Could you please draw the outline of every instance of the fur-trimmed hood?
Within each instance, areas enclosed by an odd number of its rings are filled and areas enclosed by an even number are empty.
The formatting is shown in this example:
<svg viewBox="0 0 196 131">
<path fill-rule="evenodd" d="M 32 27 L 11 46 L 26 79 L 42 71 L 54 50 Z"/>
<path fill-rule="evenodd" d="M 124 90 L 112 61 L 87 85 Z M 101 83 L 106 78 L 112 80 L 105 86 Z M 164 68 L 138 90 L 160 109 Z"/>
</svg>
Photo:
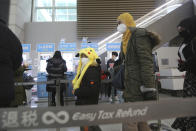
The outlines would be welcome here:
<svg viewBox="0 0 196 131">
<path fill-rule="evenodd" d="M 161 40 L 160 39 L 159 35 L 154 32 L 149 31 L 143 28 L 135 28 L 131 27 L 130 29 L 131 31 L 136 37 L 149 36 L 150 39 L 152 44 L 152 48 L 153 48 L 158 45 L 159 45 Z"/>
</svg>

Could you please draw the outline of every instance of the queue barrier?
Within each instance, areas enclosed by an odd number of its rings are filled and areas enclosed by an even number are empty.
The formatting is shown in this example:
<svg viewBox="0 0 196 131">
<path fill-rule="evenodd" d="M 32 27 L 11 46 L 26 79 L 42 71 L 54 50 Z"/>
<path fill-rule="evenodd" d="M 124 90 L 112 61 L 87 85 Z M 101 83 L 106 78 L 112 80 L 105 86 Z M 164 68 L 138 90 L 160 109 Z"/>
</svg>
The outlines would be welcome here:
<svg viewBox="0 0 196 131">
<path fill-rule="evenodd" d="M 134 103 L 114 104 L 103 104 L 87 106 L 82 106 L 78 107 L 74 106 L 60 107 L 35 108 L 20 107 L 18 108 L 0 108 L 0 129 L 21 129 L 54 128 L 81 126 L 85 125 L 85 126 L 105 124 L 120 123 L 131 121 L 129 122 L 143 121 L 163 119 L 178 117 L 192 116 L 196 116 L 196 98 L 189 98 L 185 99 L 180 98 L 176 99 L 169 99 L 157 101 L 141 102 Z"/>
<path fill-rule="evenodd" d="M 59 106 L 55 107 L 39 108 L 30 108 L 26 107 L 12 108 L 0 108 L 0 129 L 23 129 L 58 128 L 66 127 L 83 126 L 87 126 L 104 124 L 121 123 L 128 122 L 126 121 L 132 122 L 141 121 L 158 120 L 171 118 L 192 116 L 196 116 L 196 98 L 174 98 L 170 99 L 166 99 L 157 101 L 150 101 L 129 103 L 117 104 L 105 104 L 82 106 L 67 106 L 63 107 Z M 159 79 L 168 79 L 182 78 L 182 76 L 160 76 Z M 34 83 L 16 83 L 19 84 L 44 84 L 40 82 L 36 82 Z M 57 84 L 58 86 L 60 82 L 67 82 L 66 80 L 64 81 L 58 81 Z M 54 83 L 50 81 L 46 83 Z"/>
<path fill-rule="evenodd" d="M 69 84 L 67 83 L 71 82 L 71 80 L 67 80 L 57 79 L 56 80 L 44 81 L 30 82 L 17 82 L 16 81 L 15 86 L 26 86 L 35 85 L 50 84 L 55 84 L 61 82 L 59 83 L 64 83 Z M 102 80 L 101 83 L 106 83 L 104 84 L 110 83 L 113 81 L 110 79 L 108 80 Z"/>
</svg>

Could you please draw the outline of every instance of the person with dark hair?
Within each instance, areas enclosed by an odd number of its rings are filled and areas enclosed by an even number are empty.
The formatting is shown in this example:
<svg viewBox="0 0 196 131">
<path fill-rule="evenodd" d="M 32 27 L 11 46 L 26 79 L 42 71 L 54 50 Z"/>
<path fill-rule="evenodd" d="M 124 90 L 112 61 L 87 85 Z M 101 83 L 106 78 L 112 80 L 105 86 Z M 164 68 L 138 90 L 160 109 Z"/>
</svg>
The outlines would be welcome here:
<svg viewBox="0 0 196 131">
<path fill-rule="evenodd" d="M 107 69 L 109 73 L 111 69 L 112 70 L 113 70 L 115 63 L 117 56 L 118 58 L 118 53 L 116 52 L 112 52 L 112 58 L 107 61 Z M 107 88 L 107 92 L 109 100 L 110 101 L 112 101 L 111 94 L 112 88 L 112 84 L 110 83 L 108 84 L 106 85 L 108 85 Z M 118 90 L 114 89 L 114 95 L 116 100 L 119 100 L 117 96 L 117 91 Z M 109 75 L 109 79 L 111 79 L 111 75 Z"/>
<path fill-rule="evenodd" d="M 0 90 L 1 88 L 0 97 L 0 107 L 8 107 L 14 98 L 14 72 L 21 66 L 22 62 L 22 48 L 21 43 L 20 41 L 12 31 L 7 27 L 6 22 L 2 19 L 0 17 L 0 73 L 1 71 L 0 80 Z"/>
<path fill-rule="evenodd" d="M 112 52 L 112 58 L 107 61 L 107 69 L 113 68 L 115 61 L 118 56 L 118 53 L 116 52 Z"/>
<path fill-rule="evenodd" d="M 65 75 L 64 74 L 67 70 L 66 61 L 62 58 L 61 53 L 60 51 L 56 51 L 54 54 L 54 55 L 51 59 L 47 60 L 47 67 L 46 69 L 49 75 L 48 76 L 48 80 L 61 79 L 65 79 Z M 54 85 L 47 85 L 47 91 L 52 93 L 52 101 L 51 106 L 55 106 L 56 105 L 55 100 L 56 90 L 56 86 Z M 61 93 L 60 94 L 60 99 L 61 99 L 60 101 L 62 107 L 64 104 L 64 93 L 66 86 L 65 84 L 61 84 L 60 89 Z"/>
<path fill-rule="evenodd" d="M 196 16 L 195 16 L 182 20 L 178 26 L 178 30 L 179 34 L 183 39 L 183 42 L 182 42 L 178 52 L 179 57 L 179 61 L 178 68 L 180 72 L 186 71 L 186 72 L 183 89 L 183 97 L 195 97 L 196 95 Z M 187 117 L 183 118 L 177 118 L 172 125 L 172 127 L 176 129 L 180 129 L 182 131 L 195 131 L 196 129 L 196 117 Z"/>
</svg>

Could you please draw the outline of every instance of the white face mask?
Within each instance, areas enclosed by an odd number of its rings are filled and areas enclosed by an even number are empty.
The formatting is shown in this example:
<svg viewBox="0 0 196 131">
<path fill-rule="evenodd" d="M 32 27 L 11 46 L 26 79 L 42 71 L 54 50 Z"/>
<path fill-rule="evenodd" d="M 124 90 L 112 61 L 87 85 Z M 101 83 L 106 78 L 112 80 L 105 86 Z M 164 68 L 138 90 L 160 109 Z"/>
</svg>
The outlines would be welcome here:
<svg viewBox="0 0 196 131">
<path fill-rule="evenodd" d="M 82 65 L 82 69 L 83 69 L 85 65 L 89 62 L 89 59 L 87 58 L 81 58 Z"/>
<path fill-rule="evenodd" d="M 126 32 L 127 28 L 128 27 L 124 24 L 120 24 L 119 26 L 118 24 L 117 31 L 121 33 L 122 33 L 122 34 Z"/>
</svg>

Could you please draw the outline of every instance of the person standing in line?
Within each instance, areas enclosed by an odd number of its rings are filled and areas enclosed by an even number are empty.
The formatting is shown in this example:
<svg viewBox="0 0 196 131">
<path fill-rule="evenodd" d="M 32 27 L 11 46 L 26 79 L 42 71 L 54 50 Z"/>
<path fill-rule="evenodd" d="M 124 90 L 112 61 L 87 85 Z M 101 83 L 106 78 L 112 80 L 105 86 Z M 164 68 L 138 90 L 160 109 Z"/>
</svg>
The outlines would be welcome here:
<svg viewBox="0 0 196 131">
<path fill-rule="evenodd" d="M 107 69 L 109 73 L 112 68 L 112 71 L 115 65 L 116 58 L 118 57 L 118 53 L 116 52 L 112 52 L 112 58 L 107 61 Z M 109 101 L 112 101 L 111 94 L 112 89 L 112 85 L 110 82 L 107 87 L 108 89 L 107 90 Z M 114 95 L 116 100 L 119 100 L 117 96 L 117 91 L 118 90 L 114 89 Z M 111 79 L 111 77 L 109 74 L 109 79 Z"/>
<path fill-rule="evenodd" d="M 179 34 L 183 39 L 183 42 L 182 42 L 178 52 L 179 57 L 178 66 L 179 71 L 183 72 L 185 71 L 186 72 L 183 89 L 183 97 L 195 97 L 196 95 L 196 16 L 195 16 L 182 20 L 178 26 L 178 30 Z M 182 131 L 195 131 L 196 129 L 196 117 L 186 117 L 182 118 L 177 118 L 172 125 L 172 128 L 176 129 L 180 129 Z"/>
<path fill-rule="evenodd" d="M 14 99 L 14 92 L 15 94 L 14 87 L 14 72 L 21 66 L 22 62 L 22 46 L 20 41 L 16 36 L 8 27 L 6 22 L 1 18 L 0 19 L 0 74 L 0 90 L 1 88 L 0 95 L 0 107 L 9 107 L 11 103 Z"/>
<path fill-rule="evenodd" d="M 67 72 L 67 70 L 66 61 L 63 59 L 60 51 L 56 51 L 54 54 L 54 55 L 51 59 L 47 60 L 47 67 L 46 69 L 49 75 L 48 76 L 48 80 L 63 79 L 65 79 L 65 74 L 63 73 Z M 52 85 L 48 84 L 46 88 L 48 92 L 51 92 L 52 94 L 52 101 L 51 106 L 56 106 L 55 98 L 56 92 L 56 85 Z M 60 89 L 60 103 L 62 107 L 64 104 L 64 93 L 66 86 L 66 84 L 62 83 L 61 82 Z"/>
<path fill-rule="evenodd" d="M 132 16 L 128 13 L 123 13 L 118 17 L 117 22 L 117 28 L 118 32 L 122 33 L 123 35 L 122 39 L 120 57 L 119 59 L 120 63 L 124 65 L 124 86 L 125 88 L 123 93 L 123 97 L 125 102 L 135 102 L 154 99 L 153 96 L 156 95 L 155 82 L 153 74 L 154 73 L 153 68 L 153 61 L 152 50 L 158 43 L 159 45 L 159 39 L 157 35 L 142 28 L 136 28 L 136 25 L 134 20 Z M 147 123 L 148 122 L 139 122 L 131 123 L 128 121 L 124 123 L 123 124 L 123 131 L 150 131 L 150 129 Z M 145 95 L 147 92 L 151 92 L 152 95 L 148 95 L 149 97 L 148 99 Z"/>
<path fill-rule="evenodd" d="M 75 104 L 78 105 L 91 105 L 98 104 L 99 96 L 99 92 L 101 85 L 101 65 L 100 67 L 101 61 L 93 48 L 87 48 L 80 50 L 80 51 L 76 56 L 76 57 L 80 57 L 80 60 L 77 71 L 77 75 L 76 76 L 72 82 L 73 86 L 73 93 L 77 98 Z M 100 127 L 98 126 L 84 126 L 79 129 L 82 131 L 101 131 Z"/>
</svg>

